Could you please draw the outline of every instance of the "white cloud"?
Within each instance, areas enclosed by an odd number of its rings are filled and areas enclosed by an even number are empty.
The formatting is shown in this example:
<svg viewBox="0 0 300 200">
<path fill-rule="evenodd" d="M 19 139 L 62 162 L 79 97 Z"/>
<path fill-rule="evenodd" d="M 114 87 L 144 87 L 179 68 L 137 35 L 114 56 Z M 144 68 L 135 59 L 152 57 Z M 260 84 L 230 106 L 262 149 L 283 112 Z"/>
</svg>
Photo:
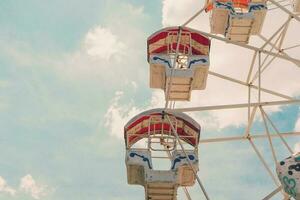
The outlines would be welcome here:
<svg viewBox="0 0 300 200">
<path fill-rule="evenodd" d="M 25 193 L 30 195 L 35 199 L 39 199 L 47 195 L 47 186 L 38 184 L 36 182 L 30 174 L 27 175 L 21 178 L 20 182 L 20 186 L 19 186 L 21 191 L 25 192 Z"/>
<path fill-rule="evenodd" d="M 144 7 L 132 5 L 124 2 L 120 2 L 118 8 L 112 13 L 110 12 L 103 23 L 99 24 L 87 31 L 81 42 L 82 44 L 81 48 L 73 52 L 65 54 L 55 65 L 59 75 L 64 79 L 75 81 L 87 80 L 97 82 L 99 85 L 104 83 L 113 87 L 118 88 L 126 82 L 130 82 L 135 81 L 138 86 L 139 80 L 136 79 L 144 80 L 146 76 L 145 68 L 141 67 L 145 62 L 145 57 L 144 52 L 146 48 L 145 43 L 146 36 L 143 28 L 148 19 L 144 13 Z M 109 6 L 115 2 L 107 2 Z"/>
<path fill-rule="evenodd" d="M 120 101 L 124 94 L 122 91 L 117 91 L 119 92 L 116 92 L 115 96 L 111 102 L 111 104 L 108 109 L 105 115 L 105 126 L 109 128 L 109 134 L 118 138 L 123 139 L 123 132 L 125 124 L 132 118 L 136 115 L 140 113 L 149 109 L 154 108 L 163 107 L 164 105 L 163 97 L 164 97 L 162 92 L 158 91 L 153 91 L 152 96 L 148 106 L 138 107 L 134 106 L 132 103 L 126 104 L 122 104 Z"/>
<path fill-rule="evenodd" d="M 15 196 L 16 192 L 16 190 L 11 187 L 7 185 L 6 180 L 2 177 L 0 175 L 0 193 L 4 193 L 8 194 L 12 196 Z"/>
<path fill-rule="evenodd" d="M 105 126 L 109 128 L 109 131 L 110 135 L 115 136 L 118 138 L 122 139 L 123 137 L 123 128 L 126 123 L 134 116 L 141 112 L 141 110 L 131 105 L 120 105 L 119 102 L 121 98 L 124 94 L 122 91 L 119 91 L 115 93 L 115 97 L 114 98 L 111 102 L 111 104 L 107 111 L 105 115 Z"/>
<path fill-rule="evenodd" d="M 175 0 L 177 1 L 171 0 L 165 0 L 163 1 L 162 14 L 162 23 L 164 27 L 177 25 L 182 24 L 189 18 L 197 11 L 201 9 L 201 1 L 195 0 Z"/>
<path fill-rule="evenodd" d="M 86 35 L 84 40 L 84 44 L 86 51 L 88 55 L 98 57 L 102 59 L 108 60 L 113 56 L 121 55 L 125 49 L 125 44 L 121 42 L 117 36 L 111 32 L 112 31 L 108 28 L 97 26 L 89 31 Z"/>
</svg>

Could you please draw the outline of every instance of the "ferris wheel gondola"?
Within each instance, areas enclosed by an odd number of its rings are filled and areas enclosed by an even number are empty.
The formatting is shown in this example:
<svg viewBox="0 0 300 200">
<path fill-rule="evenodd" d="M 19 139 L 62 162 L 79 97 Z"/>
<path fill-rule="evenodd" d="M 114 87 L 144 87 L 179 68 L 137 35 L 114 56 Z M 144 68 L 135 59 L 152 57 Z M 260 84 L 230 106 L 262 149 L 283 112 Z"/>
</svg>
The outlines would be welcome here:
<svg viewBox="0 0 300 200">
<path fill-rule="evenodd" d="M 177 200 L 177 187 L 185 187 L 194 185 L 196 177 L 195 174 L 198 170 L 198 146 L 200 134 L 200 125 L 186 114 L 180 113 L 165 113 L 163 109 L 153 109 L 142 113 L 136 116 L 125 125 L 124 131 L 124 135 L 126 147 L 126 156 L 127 178 L 129 184 L 140 185 L 144 187 L 146 200 Z M 169 170 L 158 170 L 152 163 L 153 159 L 166 159 L 166 158 L 170 160 L 170 166 Z M 189 146 L 189 150 L 183 151 L 178 148 L 178 144 L 177 137 L 182 142 Z M 139 140 L 144 140 L 147 145 L 146 147 L 136 146 Z M 153 153 L 158 151 L 166 154 L 157 157 L 154 156 Z M 161 148 L 156 145 L 158 143 L 165 148 Z M 192 168 L 188 165 L 191 164 Z"/>
<path fill-rule="evenodd" d="M 227 39 L 233 41 L 243 43 L 248 43 L 250 35 L 258 35 L 261 31 L 267 10 L 266 1 L 264 0 L 211 0 L 207 6 L 206 11 L 211 13 L 210 19 L 211 33 L 224 35 Z"/>
<path fill-rule="evenodd" d="M 205 36 L 204 36 L 197 31 L 189 28 L 173 27 L 168 27 L 156 32 L 149 37 L 147 41 L 148 47 L 148 51 L 147 55 L 150 66 L 150 88 L 156 88 L 163 89 L 167 95 L 169 89 L 169 94 L 168 96 L 169 100 L 184 101 L 190 100 L 192 90 L 203 90 L 206 86 L 209 64 L 209 60 L 210 40 Z"/>
</svg>

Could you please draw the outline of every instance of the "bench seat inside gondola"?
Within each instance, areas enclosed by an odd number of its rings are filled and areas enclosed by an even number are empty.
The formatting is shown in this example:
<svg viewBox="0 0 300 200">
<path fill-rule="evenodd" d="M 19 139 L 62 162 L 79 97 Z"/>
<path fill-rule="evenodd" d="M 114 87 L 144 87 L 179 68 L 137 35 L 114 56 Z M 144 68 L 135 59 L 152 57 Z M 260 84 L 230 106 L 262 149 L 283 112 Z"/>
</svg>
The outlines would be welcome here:
<svg viewBox="0 0 300 200">
<path fill-rule="evenodd" d="M 209 38 L 203 35 L 199 31 L 184 27 L 169 27 L 158 31 L 151 35 L 147 40 L 148 46 L 148 54 L 147 56 L 150 67 L 150 87 L 153 88 L 163 89 L 166 95 L 169 100 L 187 101 L 190 100 L 191 92 L 193 90 L 205 90 L 209 64 L 209 56 L 210 42 Z"/>
</svg>

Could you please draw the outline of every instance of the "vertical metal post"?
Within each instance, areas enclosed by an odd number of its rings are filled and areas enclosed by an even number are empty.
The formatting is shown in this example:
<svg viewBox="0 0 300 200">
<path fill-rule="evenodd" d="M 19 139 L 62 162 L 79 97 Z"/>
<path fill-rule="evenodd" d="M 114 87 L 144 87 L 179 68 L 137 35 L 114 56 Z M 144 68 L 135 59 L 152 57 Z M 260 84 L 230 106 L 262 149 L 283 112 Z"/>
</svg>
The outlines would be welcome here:
<svg viewBox="0 0 300 200">
<path fill-rule="evenodd" d="M 176 64 L 178 55 L 179 47 L 181 41 L 182 27 L 179 27 L 178 35 L 177 38 L 177 42 L 175 56 L 172 67 L 171 74 L 168 84 L 167 84 L 165 97 L 166 99 L 165 105 L 165 109 L 169 108 L 168 107 L 169 101 L 169 95 L 171 88 L 170 88 L 172 85 L 173 74 L 175 69 Z"/>
<path fill-rule="evenodd" d="M 251 110 L 251 88 L 249 84 L 248 87 L 248 125 L 250 122 L 251 112 L 250 114 Z"/>
<path fill-rule="evenodd" d="M 257 106 L 255 106 L 252 110 L 252 111 L 249 122 L 246 129 L 245 133 L 245 137 L 248 137 L 250 134 L 250 130 L 254 119 L 257 108 Z"/>
<path fill-rule="evenodd" d="M 261 53 L 259 50 L 259 70 L 258 68 L 259 73 L 259 77 L 258 92 L 258 101 L 260 104 L 261 100 Z"/>
<path fill-rule="evenodd" d="M 247 78 L 246 83 L 250 84 L 250 81 L 249 83 L 252 73 L 253 69 L 257 55 L 257 51 L 255 51 L 252 59 L 250 67 Z"/>
</svg>

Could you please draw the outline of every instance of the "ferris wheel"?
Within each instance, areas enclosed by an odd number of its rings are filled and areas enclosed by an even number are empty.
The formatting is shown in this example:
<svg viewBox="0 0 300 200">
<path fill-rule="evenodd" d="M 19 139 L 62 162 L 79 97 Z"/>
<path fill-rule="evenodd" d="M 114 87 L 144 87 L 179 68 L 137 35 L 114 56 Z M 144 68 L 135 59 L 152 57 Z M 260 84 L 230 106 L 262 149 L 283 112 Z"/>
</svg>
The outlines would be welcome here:
<svg viewBox="0 0 300 200">
<path fill-rule="evenodd" d="M 284 45 L 291 22 L 296 23 L 299 31 L 300 14 L 300 0 L 294 0 L 288 4 L 286 0 L 209 0 L 202 9 L 180 26 L 167 27 L 152 34 L 147 40 L 147 59 L 149 64 L 150 80 L 150 88 L 163 89 L 165 96 L 165 107 L 146 111 L 132 118 L 124 127 L 124 136 L 126 149 L 125 164 L 126 162 L 128 184 L 144 186 L 146 200 L 177 200 L 178 188 L 182 188 L 187 199 L 193 199 L 188 189 L 197 183 L 206 200 L 212 199 L 198 173 L 201 173 L 198 149 L 199 144 L 238 141 L 247 141 L 250 145 L 266 172 L 266 176 L 270 176 L 274 184 L 274 191 L 268 191 L 266 196 L 257 196 L 256 199 L 269 200 L 279 195 L 284 200 L 293 199 L 300 200 L 300 152 L 294 152 L 285 138 L 299 136 L 300 132 L 281 132 L 265 107 L 300 104 L 300 100 L 276 90 L 265 88 L 262 79 L 267 69 L 272 67 L 275 59 L 285 60 L 289 65 L 300 67 L 299 55 L 290 55 L 289 50 L 299 48 L 300 44 Z M 197 112 L 236 109 L 244 108 L 247 119 L 246 131 L 241 135 L 232 137 L 202 138 L 201 126 L 205 128 L 205 124 L 200 124 L 184 112 Z M 207 81 L 209 76 L 243 86 L 247 92 L 245 103 L 176 108 L 176 102 L 189 101 L 193 98 L 192 90 L 205 91 L 209 82 Z M 211 57 L 210 51 L 214 44 L 211 40 L 216 40 L 252 51 L 251 63 L 247 70 L 247 80 L 241 80 L 219 73 L 210 70 Z M 266 16 L 275 10 L 282 13 L 282 18 L 286 18 L 283 24 L 268 36 L 263 35 L 264 23 Z M 210 32 L 190 28 L 188 25 L 201 14 L 209 15 Z M 254 141 L 259 138 L 266 140 L 269 146 L 273 162 L 271 167 Z M 264 134 L 255 134 L 251 131 L 256 115 L 260 115 L 264 128 Z M 274 143 L 274 138 L 279 139 L 286 150 L 286 159 L 280 161 Z M 167 160 L 170 164 L 169 169 L 160 170 L 153 164 L 154 160 Z M 254 37 L 260 40 L 262 45 L 250 44 L 250 40 Z M 262 97 L 265 93 L 278 99 L 265 101 Z M 256 95 L 252 96 L 254 90 Z"/>
</svg>

